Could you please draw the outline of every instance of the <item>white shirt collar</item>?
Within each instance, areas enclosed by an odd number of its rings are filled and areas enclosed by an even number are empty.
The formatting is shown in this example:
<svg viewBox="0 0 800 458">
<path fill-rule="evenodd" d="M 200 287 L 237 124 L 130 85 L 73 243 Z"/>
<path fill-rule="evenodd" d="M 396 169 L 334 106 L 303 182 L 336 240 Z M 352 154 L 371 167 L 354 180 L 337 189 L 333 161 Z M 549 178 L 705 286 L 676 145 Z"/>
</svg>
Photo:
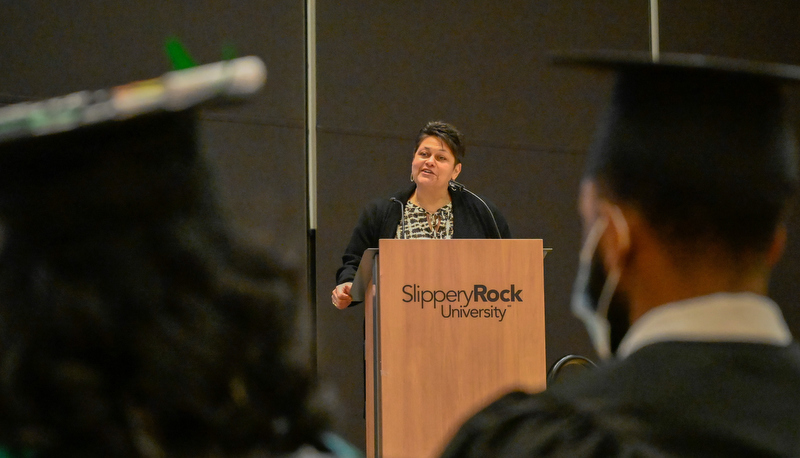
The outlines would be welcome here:
<svg viewBox="0 0 800 458">
<path fill-rule="evenodd" d="M 737 342 L 760 343 L 784 346 L 791 343 L 792 337 L 778 306 L 769 298 L 752 293 L 718 293 L 661 305 L 647 312 L 634 323 L 624 337 L 617 351 L 617 357 L 622 359 L 644 346 L 654 343 L 668 341 Z"/>
</svg>

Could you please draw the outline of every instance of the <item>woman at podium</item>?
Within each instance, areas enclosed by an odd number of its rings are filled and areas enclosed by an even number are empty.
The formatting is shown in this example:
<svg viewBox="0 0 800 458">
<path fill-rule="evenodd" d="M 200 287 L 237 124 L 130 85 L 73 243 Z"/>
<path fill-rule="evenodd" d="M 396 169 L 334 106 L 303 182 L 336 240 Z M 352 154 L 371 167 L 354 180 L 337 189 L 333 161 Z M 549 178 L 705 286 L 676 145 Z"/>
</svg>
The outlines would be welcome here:
<svg viewBox="0 0 800 458">
<path fill-rule="evenodd" d="M 367 248 L 377 248 L 379 240 L 383 238 L 414 239 L 493 238 L 512 238 L 505 218 L 493 204 L 454 181 L 461 172 L 465 149 L 461 133 L 452 125 L 439 121 L 430 122 L 420 130 L 411 164 L 410 187 L 388 198 L 373 201 L 362 211 L 342 259 L 343 263 L 337 272 L 337 285 L 332 292 L 332 302 L 337 308 L 344 309 L 353 304 L 350 289 L 363 253 Z"/>
</svg>

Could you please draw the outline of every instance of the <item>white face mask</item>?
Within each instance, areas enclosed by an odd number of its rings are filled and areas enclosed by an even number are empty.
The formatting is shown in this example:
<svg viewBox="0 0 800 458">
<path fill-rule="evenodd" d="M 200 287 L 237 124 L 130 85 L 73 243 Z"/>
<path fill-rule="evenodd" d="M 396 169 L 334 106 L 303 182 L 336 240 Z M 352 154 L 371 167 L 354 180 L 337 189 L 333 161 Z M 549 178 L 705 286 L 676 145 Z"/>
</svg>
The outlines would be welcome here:
<svg viewBox="0 0 800 458">
<path fill-rule="evenodd" d="M 592 278 L 593 261 L 601 238 L 608 226 L 608 218 L 604 216 L 598 219 L 592 227 L 580 252 L 579 259 L 579 268 L 573 288 L 571 300 L 571 309 L 574 315 L 583 321 L 595 349 L 602 359 L 608 359 L 612 356 L 610 341 L 611 331 L 608 319 L 608 309 L 619 281 L 620 273 L 619 269 L 615 269 L 607 275 L 597 298 L 590 290 L 590 282 Z M 627 225 L 622 217 L 622 221 L 627 231 Z"/>
</svg>

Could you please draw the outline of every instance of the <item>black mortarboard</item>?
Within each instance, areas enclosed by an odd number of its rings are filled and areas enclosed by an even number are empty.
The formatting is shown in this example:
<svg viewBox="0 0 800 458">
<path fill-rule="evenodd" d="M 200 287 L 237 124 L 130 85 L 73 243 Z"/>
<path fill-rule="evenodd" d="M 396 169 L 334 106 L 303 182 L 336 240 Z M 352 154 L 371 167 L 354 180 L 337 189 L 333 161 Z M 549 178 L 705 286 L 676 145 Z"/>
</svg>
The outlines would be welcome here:
<svg viewBox="0 0 800 458">
<path fill-rule="evenodd" d="M 87 225 L 128 224 L 132 221 L 145 221 L 179 210 L 178 206 L 193 205 L 205 190 L 198 153 L 195 108 L 208 103 L 240 99 L 252 94 L 262 86 L 267 75 L 261 59 L 252 56 L 165 73 L 161 77 L 96 91 L 83 91 L 42 101 L 21 103 L 0 108 L 0 216 L 10 225 L 34 231 L 54 226 L 64 230 L 82 230 Z"/>
<path fill-rule="evenodd" d="M 692 238 L 712 227 L 728 224 L 747 224 L 773 213 L 774 207 L 782 207 L 797 183 L 796 144 L 792 130 L 784 118 L 782 87 L 785 83 L 800 81 L 800 67 L 688 54 L 662 54 L 656 62 L 646 53 L 603 51 L 559 53 L 554 62 L 614 71 L 617 75 L 610 104 L 602 117 L 586 162 L 586 176 L 600 179 L 616 197 L 640 203 L 650 220 L 679 237 Z M 763 224 L 775 224 L 773 218 Z"/>
</svg>

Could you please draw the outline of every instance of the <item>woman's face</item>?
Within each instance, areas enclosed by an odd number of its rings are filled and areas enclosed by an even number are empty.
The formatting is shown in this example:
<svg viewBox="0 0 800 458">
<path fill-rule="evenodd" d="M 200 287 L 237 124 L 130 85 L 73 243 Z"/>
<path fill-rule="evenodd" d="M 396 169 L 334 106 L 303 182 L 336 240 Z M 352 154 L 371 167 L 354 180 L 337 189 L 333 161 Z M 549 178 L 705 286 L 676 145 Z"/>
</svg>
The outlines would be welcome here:
<svg viewBox="0 0 800 458">
<path fill-rule="evenodd" d="M 435 136 L 426 136 L 416 150 L 414 156 L 412 163 L 412 176 L 418 187 L 434 189 L 439 188 L 446 188 L 450 180 L 455 180 L 459 174 L 461 169 L 461 164 L 456 164 L 454 154 L 447 145 L 439 138 Z"/>
</svg>

